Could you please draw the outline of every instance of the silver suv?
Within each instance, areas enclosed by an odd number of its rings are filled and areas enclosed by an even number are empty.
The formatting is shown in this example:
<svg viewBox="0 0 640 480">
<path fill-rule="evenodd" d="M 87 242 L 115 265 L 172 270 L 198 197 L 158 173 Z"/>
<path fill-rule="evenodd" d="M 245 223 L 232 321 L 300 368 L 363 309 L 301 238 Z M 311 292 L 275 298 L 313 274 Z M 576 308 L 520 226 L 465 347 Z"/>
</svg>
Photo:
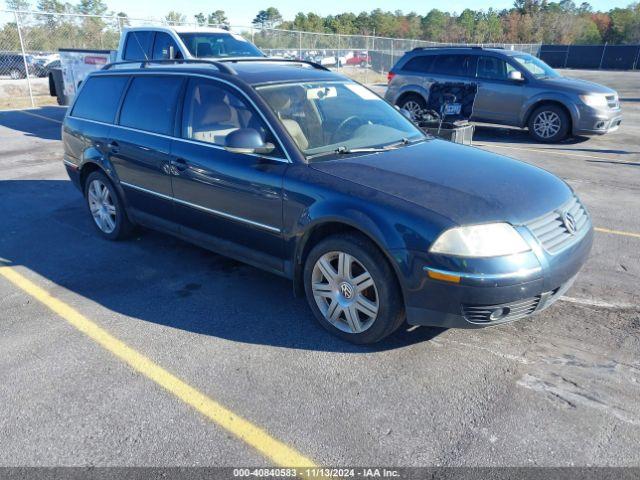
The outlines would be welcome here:
<svg viewBox="0 0 640 480">
<path fill-rule="evenodd" d="M 590 135 L 603 134 L 616 130 L 623 121 L 617 92 L 607 87 L 595 83 L 563 77 L 541 60 L 523 52 L 476 47 L 450 48 L 417 48 L 405 54 L 389 72 L 389 86 L 385 96 L 388 101 L 409 111 L 414 118 L 426 107 L 430 86 L 435 82 L 472 82 L 478 84 L 478 91 L 475 101 L 471 120 L 527 128 L 534 139 L 544 142 L 558 142 L 570 135 Z"/>
</svg>

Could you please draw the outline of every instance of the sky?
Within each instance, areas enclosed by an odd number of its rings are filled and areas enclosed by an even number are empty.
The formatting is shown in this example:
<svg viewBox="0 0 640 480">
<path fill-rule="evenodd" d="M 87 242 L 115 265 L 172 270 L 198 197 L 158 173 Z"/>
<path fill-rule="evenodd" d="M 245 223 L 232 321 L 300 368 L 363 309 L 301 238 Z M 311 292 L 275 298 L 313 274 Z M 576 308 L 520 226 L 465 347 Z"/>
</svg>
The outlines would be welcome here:
<svg viewBox="0 0 640 480">
<path fill-rule="evenodd" d="M 356 13 L 363 11 L 370 11 L 376 8 L 394 11 L 399 9 L 405 12 L 413 11 L 423 14 L 434 8 L 458 13 L 467 8 L 486 10 L 491 7 L 495 9 L 510 8 L 513 4 L 513 0 L 492 0 L 488 1 L 460 0 L 435 1 L 405 0 L 387 0 L 383 1 L 367 0 L 326 0 L 316 1 L 284 0 L 241 0 L 233 2 L 218 2 L 207 0 L 191 0 L 187 2 L 181 2 L 174 0 L 105 0 L 111 10 L 126 12 L 129 16 L 138 18 L 161 17 L 171 10 L 179 11 L 191 19 L 194 14 L 202 11 L 206 13 L 219 9 L 224 9 L 232 25 L 249 25 L 258 11 L 273 5 L 279 10 L 285 20 L 292 20 L 297 12 L 302 11 L 306 13 L 311 12 L 321 15 L 336 14 L 350 11 Z M 633 0 L 590 0 L 594 10 L 607 10 L 617 7 L 626 7 Z M 577 5 L 581 0 L 574 0 Z"/>
</svg>

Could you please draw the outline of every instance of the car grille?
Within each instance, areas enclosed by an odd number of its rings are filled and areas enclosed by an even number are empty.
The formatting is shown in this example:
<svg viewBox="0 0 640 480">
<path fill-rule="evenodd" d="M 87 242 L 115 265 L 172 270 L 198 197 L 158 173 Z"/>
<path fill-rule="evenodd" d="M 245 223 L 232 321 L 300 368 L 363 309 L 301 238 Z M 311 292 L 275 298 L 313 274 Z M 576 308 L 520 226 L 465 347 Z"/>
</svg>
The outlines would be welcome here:
<svg viewBox="0 0 640 480">
<path fill-rule="evenodd" d="M 532 314 L 539 306 L 542 296 L 540 295 L 534 297 L 513 302 L 493 305 L 463 305 L 463 314 L 466 320 L 472 323 L 495 323 L 520 319 Z"/>
<path fill-rule="evenodd" d="M 606 95 L 606 99 L 607 101 L 608 107 L 612 109 L 615 109 L 619 108 L 619 103 L 616 95 Z"/>
<path fill-rule="evenodd" d="M 526 225 L 541 244 L 548 252 L 553 254 L 558 252 L 571 245 L 581 238 L 588 228 L 590 223 L 588 213 L 578 199 L 574 196 L 569 202 L 558 209 L 531 222 Z M 571 215 L 575 222 L 575 232 L 570 232 L 564 219 L 567 213 Z"/>
</svg>

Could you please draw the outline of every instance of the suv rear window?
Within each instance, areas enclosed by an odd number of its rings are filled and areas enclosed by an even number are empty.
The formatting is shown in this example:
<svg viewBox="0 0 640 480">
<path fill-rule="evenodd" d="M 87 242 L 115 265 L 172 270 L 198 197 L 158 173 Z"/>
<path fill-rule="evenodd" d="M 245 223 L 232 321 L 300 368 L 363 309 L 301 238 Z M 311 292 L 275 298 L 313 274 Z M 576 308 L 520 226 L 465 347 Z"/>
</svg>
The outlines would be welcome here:
<svg viewBox="0 0 640 480">
<path fill-rule="evenodd" d="M 425 73 L 429 71 L 433 63 L 435 56 L 433 55 L 423 55 L 412 58 L 408 61 L 402 69 L 406 71 L 419 72 Z"/>
<path fill-rule="evenodd" d="M 151 49 L 155 32 L 151 31 L 132 31 L 127 34 L 127 38 L 125 48 L 123 59 L 126 60 L 140 60 L 151 59 Z"/>
<path fill-rule="evenodd" d="M 168 135 L 173 132 L 176 103 L 184 79 L 176 76 L 140 76 L 134 78 L 125 98 L 120 116 L 120 125 L 146 131 Z"/>
<path fill-rule="evenodd" d="M 72 116 L 85 119 L 109 123 L 113 123 L 123 91 L 128 81 L 129 77 L 125 76 L 102 76 L 98 77 L 92 77 L 86 80 L 73 107 Z"/>
<path fill-rule="evenodd" d="M 445 75 L 466 76 L 470 76 L 471 69 L 470 68 L 471 59 L 472 57 L 468 55 L 450 54 L 448 55 L 438 55 L 435 61 L 432 69 L 432 73 Z"/>
</svg>

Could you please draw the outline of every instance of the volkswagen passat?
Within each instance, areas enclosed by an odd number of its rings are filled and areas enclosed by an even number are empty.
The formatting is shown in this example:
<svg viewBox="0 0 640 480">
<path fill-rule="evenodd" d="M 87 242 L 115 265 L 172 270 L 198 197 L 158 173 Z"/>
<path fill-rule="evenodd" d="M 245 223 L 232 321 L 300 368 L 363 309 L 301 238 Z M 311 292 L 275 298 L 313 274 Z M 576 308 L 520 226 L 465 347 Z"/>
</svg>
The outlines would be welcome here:
<svg viewBox="0 0 640 480">
<path fill-rule="evenodd" d="M 167 232 L 207 248 L 292 279 L 295 293 L 306 295 L 312 311 L 322 325 L 340 337 L 356 343 L 374 343 L 395 331 L 403 323 L 449 327 L 482 327 L 524 318 L 551 305 L 570 285 L 590 252 L 593 234 L 589 213 L 568 185 L 548 172 L 509 158 L 427 137 L 397 110 L 363 86 L 317 65 L 299 62 L 241 59 L 202 63 L 114 65 L 88 76 L 63 123 L 64 163 L 71 179 L 84 194 L 89 213 L 100 235 L 113 240 L 125 238 L 136 224 Z"/>
</svg>

